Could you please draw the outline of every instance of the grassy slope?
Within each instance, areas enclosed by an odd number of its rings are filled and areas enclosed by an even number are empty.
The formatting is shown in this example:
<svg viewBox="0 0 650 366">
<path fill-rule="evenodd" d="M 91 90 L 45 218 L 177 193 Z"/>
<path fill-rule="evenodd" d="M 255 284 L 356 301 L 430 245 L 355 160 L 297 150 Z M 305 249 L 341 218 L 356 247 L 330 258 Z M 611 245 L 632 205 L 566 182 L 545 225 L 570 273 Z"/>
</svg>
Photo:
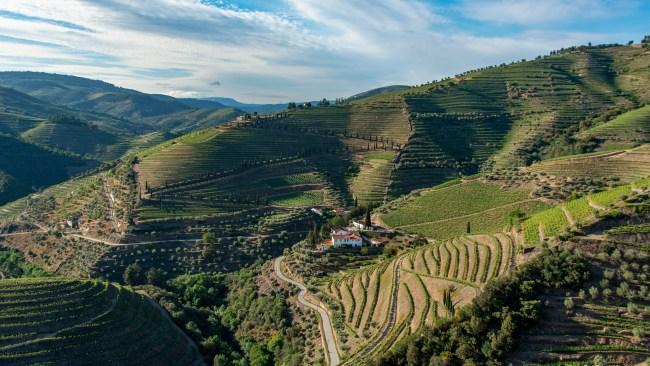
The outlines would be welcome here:
<svg viewBox="0 0 650 366">
<path fill-rule="evenodd" d="M 544 239 L 558 236 L 568 231 L 571 227 L 569 220 L 570 217 L 576 225 L 585 225 L 596 220 L 597 216 L 611 211 L 616 204 L 631 193 L 633 189 L 644 188 L 650 184 L 647 179 L 640 179 L 629 185 L 623 185 L 601 192 L 582 197 L 540 212 L 532 216 L 523 223 L 524 239 L 527 244 L 537 244 L 541 242 L 540 234 L 543 233 Z M 566 212 L 568 212 L 568 218 Z"/>
<path fill-rule="evenodd" d="M 468 221 L 472 233 L 492 233 L 500 231 L 509 224 L 509 214 L 517 210 L 529 214 L 549 207 L 541 202 L 528 199 L 530 191 L 526 189 L 504 189 L 496 185 L 475 180 L 467 182 L 419 192 L 388 204 L 382 210 L 381 218 L 388 226 L 401 228 L 408 231 L 420 233 L 428 237 L 438 239 L 447 239 L 466 233 Z"/>
<path fill-rule="evenodd" d="M 124 153 L 127 146 L 118 136 L 91 127 L 85 124 L 63 124 L 44 122 L 36 127 L 22 133 L 21 137 L 25 140 L 33 143 L 73 152 L 80 155 L 87 155 L 100 158 L 103 160 L 111 160 L 118 157 Z"/>
<path fill-rule="evenodd" d="M 112 363 L 126 365 L 154 364 L 159 365 L 190 365 L 200 360 L 200 356 L 194 347 L 175 325 L 150 301 L 129 289 L 115 286 L 107 283 L 59 279 L 22 279 L 0 281 L 0 291 L 2 298 L 0 305 L 0 316 L 4 319 L 0 328 L 0 360 L 3 365 L 91 363 Z"/>
<path fill-rule="evenodd" d="M 534 164 L 528 168 L 534 172 L 542 172 L 549 174 L 558 176 L 579 177 L 617 177 L 626 183 L 650 175 L 650 145 L 646 144 L 633 149 L 600 153 L 576 155 L 563 158 L 551 159 Z"/>
<path fill-rule="evenodd" d="M 5 203 L 31 192 L 36 189 L 61 182 L 69 178 L 73 174 L 91 166 L 93 162 L 53 152 L 7 137 L 0 136 L 0 169 L 4 174 L 6 183 L 0 191 L 0 203 Z"/>
<path fill-rule="evenodd" d="M 592 137 L 600 140 L 604 140 L 605 144 L 631 145 L 650 142 L 650 105 L 643 107 L 624 113 L 609 121 L 598 125 L 587 130 L 580 134 L 579 137 L 584 138 L 588 138 Z"/>
</svg>

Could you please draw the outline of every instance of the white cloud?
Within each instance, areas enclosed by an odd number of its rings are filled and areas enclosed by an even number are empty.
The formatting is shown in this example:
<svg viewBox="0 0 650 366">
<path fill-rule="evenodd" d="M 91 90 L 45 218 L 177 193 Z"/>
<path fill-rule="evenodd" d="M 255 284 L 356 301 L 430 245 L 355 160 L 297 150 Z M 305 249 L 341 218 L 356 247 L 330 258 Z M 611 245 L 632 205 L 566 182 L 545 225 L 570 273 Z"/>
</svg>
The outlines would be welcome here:
<svg viewBox="0 0 650 366">
<path fill-rule="evenodd" d="M 637 1 L 631 0 L 505 0 L 490 0 L 480 1 L 464 0 L 460 7 L 461 13 L 467 17 L 476 20 L 510 24 L 533 25 L 560 22 L 569 20 L 602 18 L 620 15 L 629 11 L 636 6 Z"/>
<path fill-rule="evenodd" d="M 146 1 L 114 0 L 91 1 L 75 0 L 32 3 L 27 0 L 0 2 L 0 69 L 31 70 L 65 73 L 105 80 L 118 85 L 151 92 L 182 96 L 231 96 L 245 101 L 268 102 L 308 100 L 351 95 L 364 90 L 388 84 L 415 84 L 477 67 L 533 56 L 557 48 L 585 42 L 612 42 L 612 35 L 567 32 L 543 33 L 530 30 L 506 36 L 482 36 L 468 32 L 434 6 L 419 0 L 282 0 L 280 12 L 244 10 L 217 2 L 211 5 L 195 0 L 154 0 Z M 15 15 L 2 17 L 2 10 Z M 24 19 L 14 14 L 28 15 Z"/>
</svg>

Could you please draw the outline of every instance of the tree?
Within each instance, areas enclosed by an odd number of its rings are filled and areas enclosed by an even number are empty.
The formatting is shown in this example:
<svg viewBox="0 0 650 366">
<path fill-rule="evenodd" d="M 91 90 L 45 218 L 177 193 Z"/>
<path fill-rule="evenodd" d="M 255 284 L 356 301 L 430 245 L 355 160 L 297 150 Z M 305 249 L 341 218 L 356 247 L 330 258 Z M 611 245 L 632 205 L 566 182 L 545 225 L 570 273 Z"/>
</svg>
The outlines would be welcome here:
<svg viewBox="0 0 650 366">
<path fill-rule="evenodd" d="M 273 365 L 273 356 L 264 346 L 259 344 L 254 344 L 250 349 L 248 353 L 248 357 L 250 361 L 250 366 L 269 366 Z"/>
<path fill-rule="evenodd" d="M 213 366 L 227 366 L 231 365 L 231 363 L 228 358 L 224 355 L 220 354 L 216 354 L 213 361 Z"/>
<path fill-rule="evenodd" d="M 366 211 L 365 221 L 364 224 L 367 227 L 365 228 L 369 228 L 372 226 L 371 217 L 371 209 L 368 207 Z"/>
<path fill-rule="evenodd" d="M 161 285 L 163 281 L 164 273 L 161 269 L 155 268 L 151 268 L 145 273 L 146 279 L 148 284 L 157 286 Z"/>
<path fill-rule="evenodd" d="M 202 254 L 205 259 L 209 260 L 216 256 L 217 252 L 217 240 L 216 235 L 212 232 L 205 232 L 202 237 L 202 242 L 205 244 L 202 250 Z"/>
<path fill-rule="evenodd" d="M 592 299 L 597 299 L 599 295 L 599 289 L 593 286 L 591 288 L 590 286 L 589 292 Z"/>
<path fill-rule="evenodd" d="M 443 304 L 449 315 L 449 316 L 453 316 L 455 313 L 455 304 L 453 303 L 452 296 L 452 292 L 454 291 L 453 287 L 450 287 L 443 290 Z"/>
<path fill-rule="evenodd" d="M 142 268 L 136 262 L 127 266 L 123 274 L 123 279 L 125 284 L 132 285 L 142 284 Z"/>
<path fill-rule="evenodd" d="M 468 221 L 466 226 L 466 230 L 467 234 L 470 234 L 471 232 L 471 223 Z"/>
</svg>

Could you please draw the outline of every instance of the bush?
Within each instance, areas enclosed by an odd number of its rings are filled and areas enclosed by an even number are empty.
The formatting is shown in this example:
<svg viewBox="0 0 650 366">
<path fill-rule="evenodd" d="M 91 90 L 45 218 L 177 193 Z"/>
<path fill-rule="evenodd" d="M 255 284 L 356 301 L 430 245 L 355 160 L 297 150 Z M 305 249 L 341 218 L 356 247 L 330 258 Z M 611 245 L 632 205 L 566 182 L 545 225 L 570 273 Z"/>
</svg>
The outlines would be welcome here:
<svg viewBox="0 0 650 366">
<path fill-rule="evenodd" d="M 124 271 L 123 276 L 123 280 L 125 284 L 130 285 L 136 285 L 144 283 L 144 279 L 142 269 L 136 262 L 127 266 Z"/>
</svg>

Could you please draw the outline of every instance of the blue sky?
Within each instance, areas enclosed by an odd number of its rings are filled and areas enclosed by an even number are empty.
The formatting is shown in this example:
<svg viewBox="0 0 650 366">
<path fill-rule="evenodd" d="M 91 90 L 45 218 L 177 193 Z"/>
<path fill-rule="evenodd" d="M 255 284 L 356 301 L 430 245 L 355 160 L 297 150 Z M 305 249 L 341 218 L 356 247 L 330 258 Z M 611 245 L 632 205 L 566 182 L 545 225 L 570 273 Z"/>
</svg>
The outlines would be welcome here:
<svg viewBox="0 0 650 366">
<path fill-rule="evenodd" d="M 281 102 L 343 97 L 380 86 L 395 84 L 415 85 L 478 67 L 546 54 L 551 50 L 580 44 L 637 41 L 650 32 L 650 1 L 634 0 L 484 0 L 480 1 L 390 0 L 95 0 L 12 0 L 0 2 L 0 70 L 32 70 L 70 74 L 104 80 L 118 85 L 148 92 L 187 97 L 226 96 L 249 102 Z"/>
</svg>

